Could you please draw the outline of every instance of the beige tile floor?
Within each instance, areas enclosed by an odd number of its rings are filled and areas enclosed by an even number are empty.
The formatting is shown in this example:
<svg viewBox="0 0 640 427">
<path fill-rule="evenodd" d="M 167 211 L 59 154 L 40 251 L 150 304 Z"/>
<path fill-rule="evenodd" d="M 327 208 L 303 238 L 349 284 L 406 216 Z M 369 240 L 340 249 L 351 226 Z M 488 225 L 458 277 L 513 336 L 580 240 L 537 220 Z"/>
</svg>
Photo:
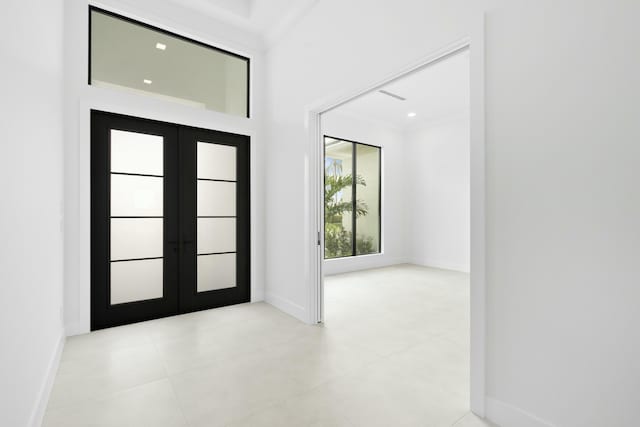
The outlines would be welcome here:
<svg viewBox="0 0 640 427">
<path fill-rule="evenodd" d="M 409 265 L 403 265 L 335 276 L 326 278 L 326 323 L 322 326 L 305 325 L 265 303 L 244 304 L 104 330 L 67 340 L 44 422 L 46 427 L 169 426 L 211 427 L 224 426 L 444 426 L 471 427 L 487 425 L 468 412 L 469 390 L 469 283 L 466 274 Z"/>
</svg>

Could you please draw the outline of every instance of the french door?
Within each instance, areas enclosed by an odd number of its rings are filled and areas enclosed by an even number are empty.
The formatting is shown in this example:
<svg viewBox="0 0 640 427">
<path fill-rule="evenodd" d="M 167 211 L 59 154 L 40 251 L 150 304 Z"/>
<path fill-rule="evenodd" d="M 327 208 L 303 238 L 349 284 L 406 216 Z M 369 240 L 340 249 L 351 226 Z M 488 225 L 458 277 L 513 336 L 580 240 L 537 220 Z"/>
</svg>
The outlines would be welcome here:
<svg viewBox="0 0 640 427">
<path fill-rule="evenodd" d="M 250 300 L 250 206 L 249 137 L 165 123 L 102 112 L 91 111 L 91 326 L 93 330 L 198 310 L 246 302 Z"/>
</svg>

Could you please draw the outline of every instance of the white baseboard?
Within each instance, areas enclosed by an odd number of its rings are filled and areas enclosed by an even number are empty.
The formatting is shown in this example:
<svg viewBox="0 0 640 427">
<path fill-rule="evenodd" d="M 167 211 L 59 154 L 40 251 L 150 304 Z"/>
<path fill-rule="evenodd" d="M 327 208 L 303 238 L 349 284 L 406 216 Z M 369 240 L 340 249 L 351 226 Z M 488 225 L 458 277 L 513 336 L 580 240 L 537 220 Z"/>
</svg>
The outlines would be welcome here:
<svg viewBox="0 0 640 427">
<path fill-rule="evenodd" d="M 29 427 L 40 427 L 42 423 L 47 406 L 50 394 L 55 380 L 66 338 L 64 330 L 63 330 L 58 341 L 56 348 L 49 363 L 47 370 L 47 374 L 40 389 L 37 402 L 29 422 Z"/>
<path fill-rule="evenodd" d="M 470 266 L 461 264 L 453 263 L 448 262 L 439 260 L 419 260 L 415 259 L 410 261 L 413 264 L 436 268 L 440 269 L 456 271 L 466 273 L 470 273 Z"/>
<path fill-rule="evenodd" d="M 86 327 L 82 327 L 80 324 L 76 323 L 70 323 L 65 325 L 66 336 L 68 337 L 73 336 L 85 334 L 91 332 Z"/>
<path fill-rule="evenodd" d="M 493 423 L 501 427 L 554 427 L 554 424 L 548 422 L 528 413 L 521 409 L 497 399 L 487 396 L 485 401 L 486 409 L 486 418 Z"/>
<path fill-rule="evenodd" d="M 369 269 L 386 267 L 394 265 L 407 263 L 406 258 L 393 258 L 386 256 L 383 254 L 373 254 L 371 255 L 364 255 L 353 257 L 349 257 L 325 260 L 323 266 L 323 272 L 325 276 L 328 276 Z"/>
<path fill-rule="evenodd" d="M 307 310 L 302 306 L 295 303 L 289 300 L 273 294 L 266 292 L 264 301 L 272 305 L 282 311 L 294 317 L 303 322 L 308 323 L 309 319 L 309 314 Z"/>
</svg>

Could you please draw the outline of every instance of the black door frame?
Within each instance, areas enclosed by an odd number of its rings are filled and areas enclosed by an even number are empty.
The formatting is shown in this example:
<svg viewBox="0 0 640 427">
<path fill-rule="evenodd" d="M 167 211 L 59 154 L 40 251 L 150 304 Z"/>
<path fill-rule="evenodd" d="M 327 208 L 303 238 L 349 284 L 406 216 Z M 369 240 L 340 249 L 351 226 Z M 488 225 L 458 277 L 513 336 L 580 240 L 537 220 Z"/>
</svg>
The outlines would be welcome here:
<svg viewBox="0 0 640 427">
<path fill-rule="evenodd" d="M 251 276 L 250 245 L 250 137 L 100 111 L 91 109 L 91 330 L 99 329 L 201 310 L 250 301 Z M 109 129 L 115 129 L 164 136 L 164 220 L 163 239 L 164 277 L 162 298 L 110 305 L 110 296 L 110 149 Z M 236 240 L 236 287 L 197 293 L 195 269 L 196 251 L 196 141 L 237 146 Z"/>
</svg>

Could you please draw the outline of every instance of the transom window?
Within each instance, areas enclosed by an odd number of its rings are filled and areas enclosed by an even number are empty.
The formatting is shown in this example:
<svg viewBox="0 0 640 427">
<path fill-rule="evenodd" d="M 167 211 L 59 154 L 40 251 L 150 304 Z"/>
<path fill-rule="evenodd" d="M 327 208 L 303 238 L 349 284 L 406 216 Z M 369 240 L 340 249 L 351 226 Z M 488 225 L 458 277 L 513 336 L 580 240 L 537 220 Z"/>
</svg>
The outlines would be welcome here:
<svg viewBox="0 0 640 427">
<path fill-rule="evenodd" d="M 91 6 L 90 11 L 90 66 L 89 83 L 95 86 L 110 87 L 153 96 L 196 107 L 249 118 L 249 59 L 245 57 L 210 46 Z"/>
</svg>

